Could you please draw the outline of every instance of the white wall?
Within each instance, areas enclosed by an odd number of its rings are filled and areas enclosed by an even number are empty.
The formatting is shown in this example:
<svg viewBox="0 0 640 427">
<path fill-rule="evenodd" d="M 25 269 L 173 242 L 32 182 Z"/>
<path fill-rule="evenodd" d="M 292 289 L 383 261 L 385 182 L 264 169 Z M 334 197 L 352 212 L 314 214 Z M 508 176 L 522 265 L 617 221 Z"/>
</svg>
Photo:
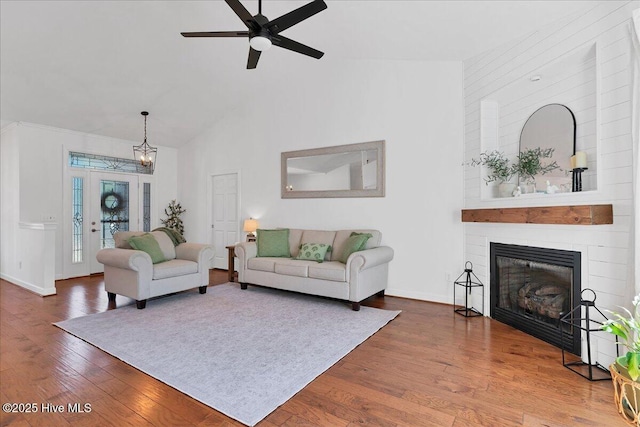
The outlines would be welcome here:
<svg viewBox="0 0 640 427">
<path fill-rule="evenodd" d="M 69 160 L 65 157 L 68 151 L 73 151 L 127 158 L 132 157 L 132 146 L 140 142 L 122 140 L 45 126 L 20 122 L 8 126 L 2 134 L 2 222 L 2 249 L 0 273 L 19 278 L 25 274 L 17 270 L 18 260 L 14 258 L 17 250 L 18 222 L 41 223 L 50 216 L 54 216 L 57 224 L 55 241 L 56 245 L 55 274 L 56 278 L 63 278 L 63 241 L 64 233 L 71 233 L 65 227 L 64 215 L 63 192 L 65 184 L 64 172 Z M 159 147 L 157 167 L 154 174 L 157 202 L 156 218 L 165 218 L 163 209 L 173 199 L 177 198 L 177 149 L 168 147 Z"/>
<path fill-rule="evenodd" d="M 465 62 L 465 162 L 481 152 L 480 103 L 488 95 L 509 87 L 516 81 L 528 77 L 535 72 L 576 52 L 597 45 L 596 66 L 599 70 L 597 101 L 593 126 L 596 134 L 598 179 L 597 191 L 488 200 L 480 199 L 480 189 L 483 184 L 479 168 L 465 168 L 465 208 L 523 206 L 539 206 L 594 203 L 613 203 L 614 221 L 612 225 L 588 226 L 558 226 L 523 224 L 465 224 L 465 258 L 473 262 L 475 272 L 485 284 L 489 285 L 489 242 L 527 245 L 579 251 L 582 255 L 582 288 L 592 288 L 597 294 L 597 306 L 614 310 L 617 306 L 630 305 L 634 285 L 627 275 L 627 266 L 630 262 L 630 232 L 632 192 L 631 155 L 632 151 L 631 122 L 630 25 L 631 11 L 639 5 L 629 2 L 622 6 L 605 2 L 594 2 L 594 8 L 585 14 L 569 18 Z M 615 353 L 611 337 L 600 333 L 598 349 L 601 363 L 607 366 Z"/>
<path fill-rule="evenodd" d="M 14 275 L 18 268 L 17 251 L 19 237 L 18 233 L 20 193 L 19 166 L 19 151 L 17 133 L 17 124 L 12 124 L 2 128 L 0 135 L 0 273 Z"/>
<path fill-rule="evenodd" d="M 187 212 L 185 216 L 187 240 L 210 240 L 208 183 L 211 174 L 239 171 L 241 175 L 241 219 L 256 217 L 263 228 L 278 227 L 335 229 L 359 227 L 381 229 L 384 244 L 396 250 L 390 269 L 388 294 L 451 303 L 451 286 L 445 277 L 462 271 L 462 227 L 459 216 L 462 200 L 462 181 L 459 169 L 462 157 L 462 71 L 460 62 L 342 61 L 323 58 L 311 72 L 302 76 L 290 70 L 280 70 L 278 76 L 261 75 L 264 90 L 238 109 L 231 111 L 209 130 L 179 151 L 179 197 Z M 280 199 L 280 153 L 287 151 L 378 140 L 386 139 L 386 198 L 312 199 Z"/>
<path fill-rule="evenodd" d="M 43 296 L 56 294 L 55 281 L 55 262 L 56 254 L 59 250 L 55 245 L 57 225 L 50 223 L 28 223 L 20 222 L 16 247 L 11 249 L 16 258 L 17 268 L 12 276 L 2 271 L 2 278 Z"/>
</svg>

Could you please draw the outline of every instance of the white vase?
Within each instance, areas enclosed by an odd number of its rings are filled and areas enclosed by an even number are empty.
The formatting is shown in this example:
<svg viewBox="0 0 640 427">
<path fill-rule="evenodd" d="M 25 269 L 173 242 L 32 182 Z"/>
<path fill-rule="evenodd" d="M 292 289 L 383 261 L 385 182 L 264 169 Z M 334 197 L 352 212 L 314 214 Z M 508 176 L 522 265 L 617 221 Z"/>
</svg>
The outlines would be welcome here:
<svg viewBox="0 0 640 427">
<path fill-rule="evenodd" d="M 498 197 L 502 198 L 507 197 L 512 197 L 514 191 L 516 187 L 516 184 L 508 182 L 503 182 L 499 184 L 498 185 Z"/>
</svg>

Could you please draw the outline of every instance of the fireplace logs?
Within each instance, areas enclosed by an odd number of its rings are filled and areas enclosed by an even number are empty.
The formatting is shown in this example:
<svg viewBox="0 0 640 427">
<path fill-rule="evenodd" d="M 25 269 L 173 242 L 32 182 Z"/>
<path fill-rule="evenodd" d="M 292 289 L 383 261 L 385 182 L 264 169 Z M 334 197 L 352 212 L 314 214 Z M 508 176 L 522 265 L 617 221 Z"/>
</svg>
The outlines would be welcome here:
<svg viewBox="0 0 640 427">
<path fill-rule="evenodd" d="M 542 316 L 546 316 L 553 319 L 559 319 L 568 309 L 566 302 L 569 297 L 569 289 L 565 286 L 560 286 L 555 284 L 543 283 L 526 283 L 523 287 L 518 290 L 517 302 L 519 307 L 530 313 L 534 313 Z"/>
</svg>

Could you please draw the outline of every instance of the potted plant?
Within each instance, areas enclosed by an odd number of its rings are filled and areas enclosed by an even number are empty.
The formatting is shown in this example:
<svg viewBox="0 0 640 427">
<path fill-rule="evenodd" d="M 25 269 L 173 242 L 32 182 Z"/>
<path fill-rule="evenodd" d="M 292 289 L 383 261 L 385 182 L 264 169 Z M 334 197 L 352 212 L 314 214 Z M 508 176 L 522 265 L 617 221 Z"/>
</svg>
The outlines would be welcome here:
<svg viewBox="0 0 640 427">
<path fill-rule="evenodd" d="M 501 151 L 495 150 L 490 152 L 484 152 L 480 154 L 480 158 L 471 160 L 471 166 L 478 166 L 480 165 L 488 167 L 489 173 L 485 179 L 486 186 L 487 185 L 492 182 L 498 182 L 498 192 L 500 197 L 507 197 L 511 196 L 516 186 L 515 184 L 510 182 L 516 172 L 514 167 Z"/>
<path fill-rule="evenodd" d="M 166 227 L 175 230 L 181 234 L 179 235 L 184 235 L 184 228 L 182 219 L 180 217 L 186 210 L 182 208 L 181 204 L 176 202 L 176 200 L 172 200 L 168 206 L 164 211 L 167 216 L 167 219 L 161 219 L 162 224 Z"/>
<path fill-rule="evenodd" d="M 529 188 L 529 192 L 535 192 L 535 175 L 543 175 L 559 168 L 558 164 L 554 161 L 544 165 L 540 159 L 551 158 L 555 148 L 549 148 L 543 149 L 539 147 L 536 148 L 528 148 L 518 154 L 516 162 L 514 166 L 515 173 L 519 174 L 520 180 L 524 180 Z"/>
<path fill-rule="evenodd" d="M 614 364 L 610 366 L 614 388 L 616 405 L 621 416 L 634 425 L 638 424 L 640 416 L 640 384 L 638 380 L 640 374 L 640 295 L 636 295 L 633 301 L 633 313 L 624 307 L 625 315 L 612 312 L 613 318 L 605 321 L 602 326 L 603 330 L 612 333 L 620 339 L 627 350 L 626 354 L 617 358 Z"/>
</svg>

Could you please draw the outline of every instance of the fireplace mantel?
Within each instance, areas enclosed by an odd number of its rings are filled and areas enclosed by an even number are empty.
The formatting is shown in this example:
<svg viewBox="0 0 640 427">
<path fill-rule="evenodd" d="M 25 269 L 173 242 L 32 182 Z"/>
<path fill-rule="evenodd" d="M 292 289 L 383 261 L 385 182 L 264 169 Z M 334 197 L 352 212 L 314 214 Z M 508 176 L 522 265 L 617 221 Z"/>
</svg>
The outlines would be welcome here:
<svg viewBox="0 0 640 427">
<path fill-rule="evenodd" d="M 514 223 L 546 224 L 569 225 L 592 225 L 613 224 L 613 208 L 611 204 L 602 204 L 598 205 L 568 205 L 558 206 L 536 207 L 499 208 L 483 209 L 463 209 L 461 214 L 462 222 Z"/>
</svg>

